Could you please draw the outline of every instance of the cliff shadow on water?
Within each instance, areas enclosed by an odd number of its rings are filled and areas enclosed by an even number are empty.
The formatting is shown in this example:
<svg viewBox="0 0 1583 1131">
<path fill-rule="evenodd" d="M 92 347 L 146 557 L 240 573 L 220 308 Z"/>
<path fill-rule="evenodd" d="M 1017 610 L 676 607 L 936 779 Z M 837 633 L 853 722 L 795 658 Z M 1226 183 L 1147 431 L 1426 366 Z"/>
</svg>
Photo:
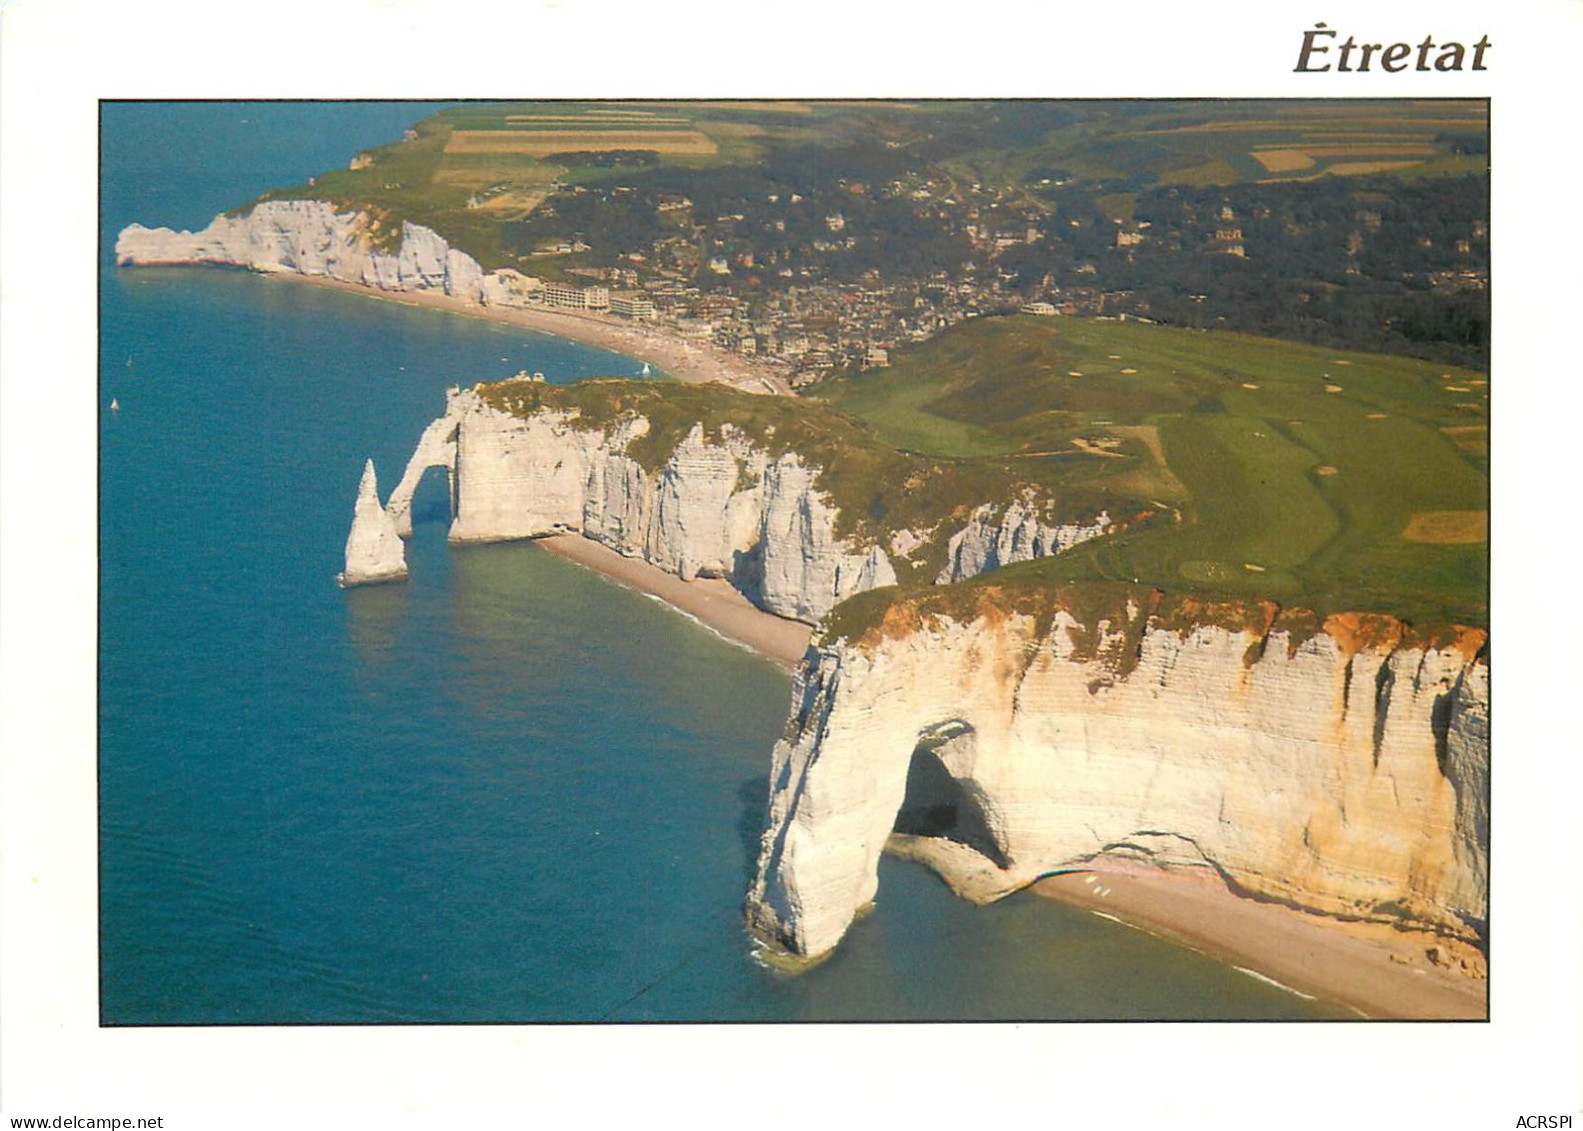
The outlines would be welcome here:
<svg viewBox="0 0 1583 1131">
<path fill-rule="evenodd" d="M 745 884 L 750 884 L 754 877 L 765 831 L 770 794 L 769 780 L 763 773 L 740 782 L 737 791 L 740 808 L 737 831 L 742 850 L 742 873 Z"/>
</svg>

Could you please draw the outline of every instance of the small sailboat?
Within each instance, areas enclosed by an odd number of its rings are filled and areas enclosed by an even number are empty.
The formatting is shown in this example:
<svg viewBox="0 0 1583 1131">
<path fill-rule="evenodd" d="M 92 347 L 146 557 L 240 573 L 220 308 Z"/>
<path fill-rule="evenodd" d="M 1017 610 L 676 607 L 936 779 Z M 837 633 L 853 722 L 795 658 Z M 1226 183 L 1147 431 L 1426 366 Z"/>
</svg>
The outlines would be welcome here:
<svg viewBox="0 0 1583 1131">
<path fill-rule="evenodd" d="M 119 407 L 118 400 L 113 397 L 109 408 L 113 412 L 119 412 Z"/>
<path fill-rule="evenodd" d="M 645 362 L 642 367 L 640 375 L 645 377 L 650 376 L 650 368 L 649 364 Z"/>
</svg>

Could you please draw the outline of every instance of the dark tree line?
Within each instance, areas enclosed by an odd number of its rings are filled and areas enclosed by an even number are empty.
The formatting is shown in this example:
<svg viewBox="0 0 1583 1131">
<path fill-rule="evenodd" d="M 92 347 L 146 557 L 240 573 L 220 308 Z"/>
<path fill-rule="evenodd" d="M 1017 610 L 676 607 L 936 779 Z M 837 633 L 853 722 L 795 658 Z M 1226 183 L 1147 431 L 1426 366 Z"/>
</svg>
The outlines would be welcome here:
<svg viewBox="0 0 1583 1131">
<path fill-rule="evenodd" d="M 1057 194 L 1057 216 L 1080 226 L 1057 225 L 1058 239 L 1045 246 L 1013 249 L 998 260 L 1002 270 L 1015 271 L 1019 288 L 1030 292 L 1047 276 L 1058 284 L 1079 284 L 1110 293 L 1110 309 L 1130 309 L 1164 321 L 1193 326 L 1218 325 L 1343 347 L 1386 350 L 1487 367 L 1489 336 L 1488 183 L 1482 175 L 1404 180 L 1388 178 L 1329 178 L 1303 183 L 1154 188 L 1137 195 L 1132 223 L 1120 225 L 1100 210 L 1090 189 Z M 1144 241 L 1128 248 L 1117 246 L 1117 231 L 1138 232 Z"/>
</svg>

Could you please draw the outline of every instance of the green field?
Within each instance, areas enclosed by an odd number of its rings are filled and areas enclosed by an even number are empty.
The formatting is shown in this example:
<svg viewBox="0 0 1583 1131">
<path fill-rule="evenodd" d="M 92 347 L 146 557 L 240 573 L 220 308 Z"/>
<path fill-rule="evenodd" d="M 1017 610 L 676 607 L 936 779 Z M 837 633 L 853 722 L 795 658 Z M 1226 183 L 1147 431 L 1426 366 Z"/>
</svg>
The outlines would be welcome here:
<svg viewBox="0 0 1583 1131">
<path fill-rule="evenodd" d="M 393 247 L 398 241 L 403 220 L 430 226 L 489 269 L 521 265 L 501 250 L 501 223 L 535 206 L 555 185 L 631 176 L 632 169 L 589 164 L 589 154 L 652 149 L 660 164 L 690 168 L 752 165 L 770 144 L 836 144 L 885 135 L 872 116 L 899 122 L 909 112 L 893 104 L 773 103 L 525 102 L 476 104 L 444 110 L 414 125 L 410 139 L 364 151 L 352 168 L 325 171 L 306 184 L 273 188 L 257 199 L 324 199 L 343 207 L 367 211 L 379 223 L 375 239 Z M 491 208 L 489 202 L 501 197 L 523 201 L 523 208 Z"/>
<path fill-rule="evenodd" d="M 1109 185 L 1100 198 L 1106 210 L 1127 218 L 1137 189 L 1166 184 L 1225 184 L 1386 171 L 1402 177 L 1483 170 L 1485 157 L 1456 152 L 1456 138 L 1482 138 L 1488 129 L 1483 102 L 1197 101 L 1185 102 L 539 102 L 471 104 L 442 111 L 415 125 L 411 139 L 365 151 L 353 168 L 325 171 L 307 184 L 273 189 L 258 199 L 316 198 L 367 211 L 381 223 L 380 238 L 395 242 L 404 219 L 431 227 L 489 269 L 519 264 L 502 250 L 501 224 L 536 208 L 555 186 L 632 179 L 643 170 L 600 161 L 616 152 L 646 151 L 647 167 L 701 169 L 754 167 L 772 149 L 862 153 L 851 171 L 854 178 L 890 179 L 899 154 L 921 175 L 1004 187 L 1013 199 L 1048 211 L 1052 174 L 1064 185 Z"/>
<path fill-rule="evenodd" d="M 986 131 L 983 147 L 962 157 L 958 169 L 983 180 L 1039 187 L 1054 170 L 1065 183 L 1126 182 L 1138 187 L 1175 184 L 1197 185 L 1314 179 L 1324 175 L 1360 175 L 1376 171 L 1408 176 L 1481 171 L 1488 165 L 1484 156 L 1457 152 L 1458 140 L 1480 138 L 1487 132 L 1487 110 L 1482 102 L 1364 101 L 1227 100 L 1182 102 L 1081 103 L 1075 121 L 1012 147 L 995 146 L 993 130 Z"/>
<path fill-rule="evenodd" d="M 1014 316 L 970 321 L 923 345 L 898 352 L 890 369 L 844 378 L 826 387 L 828 403 L 867 422 L 876 437 L 921 455 L 954 457 L 964 466 L 997 460 L 1001 466 L 1021 466 L 1051 494 L 1113 499 L 1112 517 L 1130 508 L 1159 511 L 1150 522 L 1051 558 L 997 573 L 995 582 L 1109 579 L 1217 594 L 1264 597 L 1331 611 L 1354 609 L 1477 626 L 1487 622 L 1488 548 L 1478 520 L 1489 508 L 1487 449 L 1466 442 L 1487 419 L 1488 385 L 1483 375 L 1410 359 L 1330 350 L 1223 332 L 1201 332 L 1128 322 Z M 1403 538 L 1415 516 L 1449 516 L 1429 525 L 1444 541 Z M 1158 448 L 1143 441 L 1151 428 Z"/>
</svg>

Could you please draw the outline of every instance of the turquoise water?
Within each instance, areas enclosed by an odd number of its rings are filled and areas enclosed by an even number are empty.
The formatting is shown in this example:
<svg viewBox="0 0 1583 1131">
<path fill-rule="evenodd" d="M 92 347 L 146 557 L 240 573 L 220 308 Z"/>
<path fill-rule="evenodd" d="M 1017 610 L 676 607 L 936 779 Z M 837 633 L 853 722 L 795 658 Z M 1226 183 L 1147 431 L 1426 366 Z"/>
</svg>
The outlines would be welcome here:
<svg viewBox="0 0 1583 1131">
<path fill-rule="evenodd" d="M 784 719 L 790 677 L 650 600 L 526 544 L 447 549 L 443 487 L 428 480 L 418 496 L 408 584 L 343 591 L 334 585 L 362 462 L 373 456 L 387 492 L 448 385 L 539 369 L 555 380 L 636 371 L 630 359 L 512 328 L 226 270 L 115 270 L 109 260 L 114 233 L 130 221 L 191 227 L 268 186 L 297 180 L 390 138 L 427 109 L 410 105 L 108 105 L 104 109 L 102 207 L 100 744 L 102 1021 L 109 1025 L 152 1024 L 904 1019 L 1291 1018 L 1336 1015 L 1179 948 L 1029 895 L 975 910 L 915 865 L 885 862 L 878 906 L 830 961 L 795 979 L 755 964 L 739 914 L 763 817 L 768 751 Z"/>
</svg>

